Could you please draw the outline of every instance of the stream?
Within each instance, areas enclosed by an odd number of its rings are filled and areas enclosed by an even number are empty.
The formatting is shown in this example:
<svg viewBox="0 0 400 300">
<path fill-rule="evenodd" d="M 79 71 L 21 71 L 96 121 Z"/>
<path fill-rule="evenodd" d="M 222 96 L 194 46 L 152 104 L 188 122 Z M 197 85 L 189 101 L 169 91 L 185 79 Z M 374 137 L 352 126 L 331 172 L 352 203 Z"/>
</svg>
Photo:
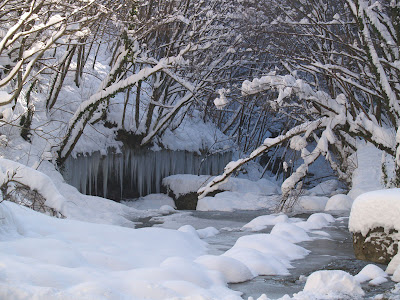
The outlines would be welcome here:
<svg viewBox="0 0 400 300">
<path fill-rule="evenodd" d="M 370 262 L 361 261 L 356 259 L 353 252 L 351 235 L 347 229 L 348 217 L 337 213 L 331 213 L 337 220 L 329 226 L 309 234 L 315 240 L 311 241 L 298 243 L 298 245 L 312 251 L 305 259 L 292 261 L 293 269 L 290 269 L 291 276 L 259 276 L 247 282 L 229 285 L 231 289 L 242 292 L 243 299 L 250 297 L 256 299 L 265 293 L 270 299 L 277 299 L 287 294 L 291 296 L 295 293 L 303 290 L 306 277 L 317 270 L 342 270 L 355 275 Z M 265 230 L 254 232 L 240 230 L 242 226 L 258 216 L 272 213 L 267 210 L 260 210 L 256 211 L 214 212 L 188 211 L 181 211 L 170 215 L 148 219 L 139 220 L 142 224 L 136 227 L 144 227 L 155 226 L 164 228 L 177 229 L 184 225 L 191 225 L 198 230 L 211 226 L 216 228 L 221 232 L 215 236 L 203 239 L 209 244 L 209 254 L 219 255 L 230 249 L 239 237 L 246 235 L 258 233 L 269 233 L 273 226 L 269 226 Z M 389 281 L 378 286 L 362 284 L 362 287 L 366 294 L 363 299 L 372 298 L 377 295 L 393 289 L 395 282 Z M 310 214 L 290 215 L 306 220 Z M 384 271 L 387 266 L 379 265 Z"/>
</svg>

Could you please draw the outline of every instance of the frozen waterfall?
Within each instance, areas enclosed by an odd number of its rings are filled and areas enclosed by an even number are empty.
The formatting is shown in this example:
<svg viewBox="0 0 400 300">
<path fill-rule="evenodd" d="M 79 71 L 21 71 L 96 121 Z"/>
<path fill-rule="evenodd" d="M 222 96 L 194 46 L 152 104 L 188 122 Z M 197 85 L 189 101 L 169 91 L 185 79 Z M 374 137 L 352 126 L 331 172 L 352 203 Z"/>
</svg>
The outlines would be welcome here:
<svg viewBox="0 0 400 300">
<path fill-rule="evenodd" d="M 149 194 L 161 192 L 161 182 L 164 177 L 176 174 L 186 174 L 217 175 L 222 172 L 226 164 L 231 161 L 231 152 L 213 154 L 213 155 L 205 157 L 192 152 L 163 150 L 155 151 L 136 149 L 126 149 L 121 153 L 109 153 L 106 155 L 101 155 L 99 151 L 87 156 L 80 155 L 76 158 L 71 157 L 66 160 L 62 173 L 65 179 L 68 183 L 74 186 L 81 192 L 85 194 L 100 196 L 116 200 L 135 198 Z"/>
</svg>

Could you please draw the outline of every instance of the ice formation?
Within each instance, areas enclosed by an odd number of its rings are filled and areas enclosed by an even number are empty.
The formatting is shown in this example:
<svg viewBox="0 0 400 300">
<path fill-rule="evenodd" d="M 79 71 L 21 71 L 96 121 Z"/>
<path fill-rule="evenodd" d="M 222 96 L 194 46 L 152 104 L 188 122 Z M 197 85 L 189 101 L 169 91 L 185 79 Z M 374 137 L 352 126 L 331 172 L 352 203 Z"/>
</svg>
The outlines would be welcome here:
<svg viewBox="0 0 400 300">
<path fill-rule="evenodd" d="M 124 149 L 122 153 L 108 153 L 106 156 L 96 152 L 89 156 L 82 156 L 67 159 L 63 172 L 64 177 L 67 182 L 74 186 L 81 192 L 85 194 L 101 196 L 117 200 L 125 198 L 134 198 L 154 193 L 160 193 L 161 189 L 161 182 L 164 177 L 175 174 L 194 174 L 215 175 L 222 172 L 225 166 L 231 159 L 231 153 L 219 153 L 204 158 L 192 152 L 163 150 L 157 151 Z"/>
</svg>

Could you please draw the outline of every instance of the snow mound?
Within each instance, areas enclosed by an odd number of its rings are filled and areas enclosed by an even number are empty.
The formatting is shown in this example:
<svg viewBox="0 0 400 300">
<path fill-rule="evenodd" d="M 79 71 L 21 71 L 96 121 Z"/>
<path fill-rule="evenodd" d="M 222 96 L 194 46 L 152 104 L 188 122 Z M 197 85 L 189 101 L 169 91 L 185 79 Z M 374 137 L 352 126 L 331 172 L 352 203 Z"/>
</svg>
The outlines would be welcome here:
<svg viewBox="0 0 400 300">
<path fill-rule="evenodd" d="M 237 283 L 247 281 L 253 279 L 255 276 L 246 265 L 239 261 L 231 257 L 224 256 L 204 255 L 206 256 L 201 256 L 194 261 L 202 265 L 203 265 L 209 269 L 218 271 L 222 273 L 226 279 L 228 283 Z"/>
<path fill-rule="evenodd" d="M 298 200 L 294 207 L 296 209 L 294 210 L 303 211 L 322 211 L 324 210 L 329 198 L 322 196 L 300 196 Z"/>
<path fill-rule="evenodd" d="M 257 217 L 248 223 L 243 226 L 242 229 L 243 230 L 259 231 L 264 229 L 268 227 L 269 226 L 277 224 L 283 222 L 287 222 L 289 218 L 284 214 L 277 215 L 271 214 L 273 215 L 265 215 Z"/>
<path fill-rule="evenodd" d="M 186 233 L 188 233 L 197 237 L 200 237 L 196 229 L 191 225 L 183 225 L 185 226 L 181 226 L 178 230 L 178 231 Z"/>
<path fill-rule="evenodd" d="M 234 247 L 229 250 L 222 255 L 224 256 L 228 256 L 240 261 L 244 264 L 251 270 L 253 274 L 258 275 L 288 275 L 290 274 L 288 270 L 291 266 L 288 262 L 278 259 L 271 255 L 267 255 L 261 252 L 254 249 L 248 248 L 238 247 Z"/>
<path fill-rule="evenodd" d="M 363 296 L 364 292 L 361 288 L 360 284 L 355 280 L 353 276 L 346 272 L 339 270 L 326 270 L 322 271 L 317 271 L 313 273 L 308 277 L 303 292 L 311 292 L 316 294 L 325 295 L 340 294 L 356 296 Z"/>
<path fill-rule="evenodd" d="M 357 281 L 361 283 L 377 279 L 381 282 L 380 277 L 384 278 L 388 276 L 388 274 L 384 272 L 381 268 L 377 266 L 372 264 L 369 264 L 366 266 L 355 276 L 354 277 Z M 376 285 L 378 284 L 374 283 L 372 284 Z"/>
<path fill-rule="evenodd" d="M 368 192 L 358 196 L 354 202 L 350 213 L 349 224 L 349 230 L 352 232 L 360 232 L 365 236 L 372 228 L 382 227 L 386 230 L 394 229 L 400 231 L 400 188 L 395 189 L 391 189 Z"/>
<path fill-rule="evenodd" d="M 388 265 L 386 270 L 385 271 L 387 274 L 392 275 L 393 275 L 400 264 L 400 253 L 397 253 L 392 259 Z"/>
<path fill-rule="evenodd" d="M 171 207 L 174 211 L 174 208 L 176 208 L 175 203 L 173 199 L 167 195 L 163 194 L 151 194 L 146 196 L 138 198 L 137 200 L 121 202 L 124 204 L 130 207 L 140 210 L 161 210 L 170 211 Z M 169 207 L 164 207 L 164 209 L 161 209 L 162 207 L 168 205 Z"/>
<path fill-rule="evenodd" d="M 329 196 L 336 192 L 339 188 L 340 187 L 340 183 L 338 180 L 334 179 L 329 179 L 331 180 L 327 180 L 319 184 L 313 188 L 307 191 L 310 195 L 315 196 Z"/>
<path fill-rule="evenodd" d="M 202 229 L 197 230 L 191 225 L 184 225 L 179 228 L 178 231 L 188 233 L 193 235 L 202 239 L 205 238 L 211 237 L 216 235 L 219 234 L 219 230 L 213 227 L 209 227 Z"/>
<path fill-rule="evenodd" d="M 302 228 L 307 231 L 318 229 L 320 229 L 327 226 L 331 223 L 335 222 L 335 218 L 331 215 L 326 213 L 315 213 L 311 215 L 310 215 L 306 222 L 300 222 L 296 223 L 296 226 L 298 226 Z"/>
<path fill-rule="evenodd" d="M 0 204 L 0 214 L 6 218 L 0 222 L 8 225 L 0 230 L 0 254 L 1 268 L 0 299 L 150 299 L 154 300 L 186 298 L 191 299 L 203 298 L 212 299 L 241 299 L 238 292 L 230 290 L 221 274 L 193 261 L 206 253 L 205 244 L 195 235 L 173 230 L 154 228 L 133 229 L 118 226 L 88 223 L 73 220 L 52 218 L 9 202 L 5 201 Z"/>
<path fill-rule="evenodd" d="M 259 251 L 265 254 L 274 256 L 274 257 L 289 261 L 292 260 L 301 259 L 307 256 L 310 251 L 309 251 L 282 238 L 269 234 L 256 234 L 252 235 L 243 236 L 238 239 L 233 247 L 240 247 L 254 249 Z"/>
<path fill-rule="evenodd" d="M 292 243 L 297 243 L 305 241 L 309 241 L 312 240 L 304 229 L 295 225 L 296 224 L 284 223 L 279 223 L 275 225 L 271 231 L 271 235 L 279 236 L 287 240 Z"/>
<path fill-rule="evenodd" d="M 328 201 L 324 210 L 327 211 L 335 211 L 337 210 L 350 211 L 353 203 L 353 199 L 347 195 L 343 194 L 339 194 L 332 196 Z"/>
<path fill-rule="evenodd" d="M 197 232 L 200 238 L 206 238 L 214 236 L 220 233 L 219 230 L 214 227 L 209 227 L 202 229 L 198 229 Z"/>
</svg>

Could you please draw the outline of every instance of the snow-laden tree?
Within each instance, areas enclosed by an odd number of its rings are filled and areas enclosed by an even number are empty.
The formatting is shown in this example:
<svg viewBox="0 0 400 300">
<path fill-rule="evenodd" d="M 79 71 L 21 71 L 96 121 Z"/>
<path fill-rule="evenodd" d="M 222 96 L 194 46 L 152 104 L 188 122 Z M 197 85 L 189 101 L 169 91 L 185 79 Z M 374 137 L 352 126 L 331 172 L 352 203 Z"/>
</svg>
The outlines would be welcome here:
<svg viewBox="0 0 400 300">
<path fill-rule="evenodd" d="M 87 124 L 92 124 L 100 120 L 114 127 L 115 132 L 122 130 L 136 137 L 139 145 L 143 147 L 151 143 L 168 128 L 177 128 L 191 109 L 207 106 L 210 93 L 214 93 L 217 86 L 223 80 L 228 81 L 230 68 L 237 67 L 231 57 L 235 54 L 232 50 L 240 40 L 235 35 L 227 24 L 234 21 L 234 1 L 170 1 L 151 1 L 139 3 L 131 18 L 119 23 L 120 37 L 114 44 L 114 51 L 111 70 L 94 94 L 80 105 L 69 122 L 65 136 L 57 149 L 58 161 L 62 163 L 70 154 L 84 131 Z M 109 108 L 115 95 L 122 92 L 126 94 L 121 121 L 109 117 Z"/>
<path fill-rule="evenodd" d="M 400 4 L 395 1 L 342 0 L 334 1 L 300 1 L 264 2 L 255 4 L 266 7 L 277 17 L 271 22 L 264 22 L 257 28 L 268 36 L 271 40 L 269 51 L 281 59 L 280 68 L 253 80 L 243 82 L 241 90 L 244 96 L 265 94 L 268 105 L 279 113 L 289 116 L 294 120 L 294 125 L 285 132 L 274 138 L 268 138 L 246 158 L 227 164 L 223 175 L 217 177 L 204 188 L 199 191 L 201 197 L 214 190 L 245 163 L 278 145 L 287 142 L 293 150 L 300 151 L 303 162 L 282 185 L 283 198 L 279 209 L 289 208 L 292 204 L 291 191 L 300 187 L 310 165 L 321 155 L 325 157 L 341 179 L 349 181 L 351 171 L 347 158 L 355 150 L 354 138 L 361 138 L 372 143 L 396 160 L 396 174 L 394 184 L 398 186 L 400 178 L 400 109 L 400 70 L 399 66 L 400 52 L 399 34 L 400 30 L 399 13 Z M 275 91 L 277 97 L 271 98 L 271 91 Z"/>
</svg>

